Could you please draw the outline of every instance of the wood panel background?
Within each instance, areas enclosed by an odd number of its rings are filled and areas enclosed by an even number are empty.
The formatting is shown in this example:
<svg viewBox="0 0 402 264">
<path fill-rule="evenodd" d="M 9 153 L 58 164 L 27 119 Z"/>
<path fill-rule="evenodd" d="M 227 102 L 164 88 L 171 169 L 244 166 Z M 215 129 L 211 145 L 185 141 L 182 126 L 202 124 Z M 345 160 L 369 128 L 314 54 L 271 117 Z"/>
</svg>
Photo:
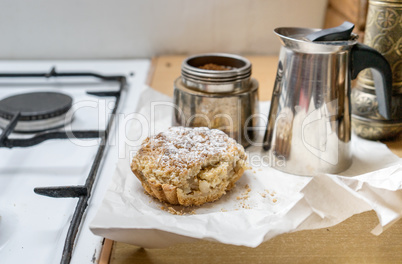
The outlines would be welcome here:
<svg viewBox="0 0 402 264">
<path fill-rule="evenodd" d="M 328 28 L 337 26 L 341 24 L 345 21 L 349 21 L 355 24 L 354 32 L 359 35 L 359 41 L 363 42 L 367 14 L 368 4 L 368 0 L 328 0 L 328 6 L 325 17 L 324 28 Z"/>
</svg>

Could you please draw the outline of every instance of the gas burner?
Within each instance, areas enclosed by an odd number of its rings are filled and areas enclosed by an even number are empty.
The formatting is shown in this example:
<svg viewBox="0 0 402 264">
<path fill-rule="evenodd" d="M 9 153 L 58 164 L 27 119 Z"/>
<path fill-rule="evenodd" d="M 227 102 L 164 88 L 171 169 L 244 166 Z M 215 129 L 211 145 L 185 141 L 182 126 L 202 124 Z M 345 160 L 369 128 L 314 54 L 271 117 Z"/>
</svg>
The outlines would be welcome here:
<svg viewBox="0 0 402 264">
<path fill-rule="evenodd" d="M 5 129 L 16 114 L 20 113 L 16 127 L 14 129 L 15 132 L 37 132 L 47 130 L 64 126 L 67 123 L 71 122 L 71 119 L 67 113 L 71 108 L 72 104 L 72 98 L 65 94 L 57 92 L 34 92 L 21 94 L 8 97 L 0 101 L 0 128 Z"/>
<path fill-rule="evenodd" d="M 64 125 L 71 120 L 73 110 L 71 97 L 65 94 L 57 92 L 47 92 L 39 91 L 11 96 L 0 100 L 0 138 L 0 151 L 4 148 L 29 148 L 48 140 L 56 139 L 60 140 L 74 137 L 80 139 L 98 138 L 100 141 L 93 159 L 92 164 L 88 164 L 90 170 L 79 174 L 87 174 L 84 182 L 79 185 L 46 186 L 33 188 L 35 193 L 55 198 L 77 198 L 77 202 L 65 238 L 63 251 L 61 257 L 60 263 L 65 264 L 70 263 L 79 229 L 84 221 L 84 215 L 90 199 L 94 185 L 100 170 L 119 104 L 122 92 L 127 87 L 127 78 L 123 75 L 103 75 L 92 72 L 57 72 L 54 67 L 50 72 L 40 73 L 0 73 L 0 78 L 58 78 L 57 82 L 63 86 L 65 78 L 96 78 L 95 89 L 91 86 L 84 86 L 83 92 L 92 97 L 114 97 L 114 106 L 111 111 L 104 129 L 87 130 L 73 129 L 69 130 L 63 129 L 51 129 Z M 9 227 L 6 223 L 10 217 L 6 219 L 0 219 L 0 232 L 2 236 L 0 240 L 0 248 L 12 234 L 3 232 L 5 227 L 10 233 Z M 58 151 L 53 143 L 41 147 Z M 110 83 L 119 86 L 118 90 L 108 88 Z M 25 135 L 20 133 L 9 136 L 16 131 L 28 133 L 28 129 L 31 134 Z M 63 144 L 69 147 L 76 147 L 71 144 Z M 81 86 L 75 86 L 71 89 L 77 89 Z M 106 84 L 108 89 L 103 89 Z M 1 210 L 0 214 L 5 214 Z"/>
</svg>

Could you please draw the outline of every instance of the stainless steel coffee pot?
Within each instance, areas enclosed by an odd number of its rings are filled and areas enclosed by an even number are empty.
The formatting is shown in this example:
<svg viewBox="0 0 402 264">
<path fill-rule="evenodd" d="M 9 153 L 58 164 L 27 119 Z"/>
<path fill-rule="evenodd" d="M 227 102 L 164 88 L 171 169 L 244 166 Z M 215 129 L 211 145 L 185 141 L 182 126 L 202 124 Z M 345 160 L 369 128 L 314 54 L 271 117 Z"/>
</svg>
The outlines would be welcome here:
<svg viewBox="0 0 402 264">
<path fill-rule="evenodd" d="M 355 79 L 360 71 L 366 68 L 372 68 L 375 79 L 380 114 L 386 118 L 390 117 L 390 111 L 392 76 L 390 66 L 386 60 L 380 53 L 373 49 L 357 42 L 357 35 L 351 33 L 354 25 L 347 22 L 336 28 L 323 30 L 307 28 L 278 28 L 274 30 L 282 45 L 280 52 L 278 67 L 263 145 L 265 150 L 269 150 L 271 165 L 275 168 L 293 174 L 313 176 L 322 173 L 338 173 L 347 169 L 352 164 L 351 141 L 351 112 L 350 105 L 351 79 Z"/>
</svg>

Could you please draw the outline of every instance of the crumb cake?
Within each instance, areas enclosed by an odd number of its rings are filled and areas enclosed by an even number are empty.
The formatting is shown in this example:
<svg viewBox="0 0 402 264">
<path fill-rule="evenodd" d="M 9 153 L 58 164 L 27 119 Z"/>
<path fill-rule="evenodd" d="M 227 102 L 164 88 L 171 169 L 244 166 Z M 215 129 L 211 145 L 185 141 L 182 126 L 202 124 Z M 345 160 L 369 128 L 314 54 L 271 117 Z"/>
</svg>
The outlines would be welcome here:
<svg viewBox="0 0 402 264">
<path fill-rule="evenodd" d="M 248 168 L 244 148 L 233 139 L 220 130 L 201 127 L 194 128 L 180 127 L 171 127 L 166 131 L 145 139 L 131 164 L 131 169 L 140 181 L 146 192 L 164 202 L 176 205 L 180 204 L 185 206 L 196 205 L 214 201 L 218 199 L 235 185 L 236 181 L 241 177 L 246 168 Z"/>
</svg>

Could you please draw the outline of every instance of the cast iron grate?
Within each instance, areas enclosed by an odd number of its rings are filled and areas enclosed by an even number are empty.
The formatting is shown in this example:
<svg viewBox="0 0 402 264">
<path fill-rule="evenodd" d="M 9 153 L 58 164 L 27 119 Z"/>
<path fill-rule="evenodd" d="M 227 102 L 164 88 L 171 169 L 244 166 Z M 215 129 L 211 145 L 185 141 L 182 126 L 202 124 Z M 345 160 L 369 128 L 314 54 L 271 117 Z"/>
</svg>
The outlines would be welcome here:
<svg viewBox="0 0 402 264">
<path fill-rule="evenodd" d="M 112 128 L 113 122 L 119 105 L 122 92 L 127 83 L 126 77 L 117 75 L 111 76 L 107 76 L 89 72 L 59 72 L 53 67 L 49 73 L 8 73 L 0 74 L 0 78 L 16 78 L 37 77 L 41 78 L 60 77 L 93 77 L 106 82 L 117 82 L 119 86 L 118 91 L 87 91 L 85 93 L 100 97 L 115 97 L 116 100 L 109 119 L 106 126 L 105 130 L 98 130 L 70 131 L 52 130 L 41 132 L 30 138 L 8 138 L 13 131 L 21 115 L 21 112 L 14 112 L 8 124 L 3 130 L 0 136 L 0 147 L 10 148 L 19 147 L 29 147 L 51 139 L 67 139 L 71 134 L 78 138 L 100 138 L 100 143 L 94 160 L 84 185 L 74 186 L 66 186 L 38 187 L 34 189 L 34 192 L 41 195 L 58 198 L 79 198 L 67 233 L 60 263 L 65 264 L 70 263 L 77 234 L 90 198 L 94 183 L 98 173 L 107 144 L 109 134 Z"/>
</svg>

